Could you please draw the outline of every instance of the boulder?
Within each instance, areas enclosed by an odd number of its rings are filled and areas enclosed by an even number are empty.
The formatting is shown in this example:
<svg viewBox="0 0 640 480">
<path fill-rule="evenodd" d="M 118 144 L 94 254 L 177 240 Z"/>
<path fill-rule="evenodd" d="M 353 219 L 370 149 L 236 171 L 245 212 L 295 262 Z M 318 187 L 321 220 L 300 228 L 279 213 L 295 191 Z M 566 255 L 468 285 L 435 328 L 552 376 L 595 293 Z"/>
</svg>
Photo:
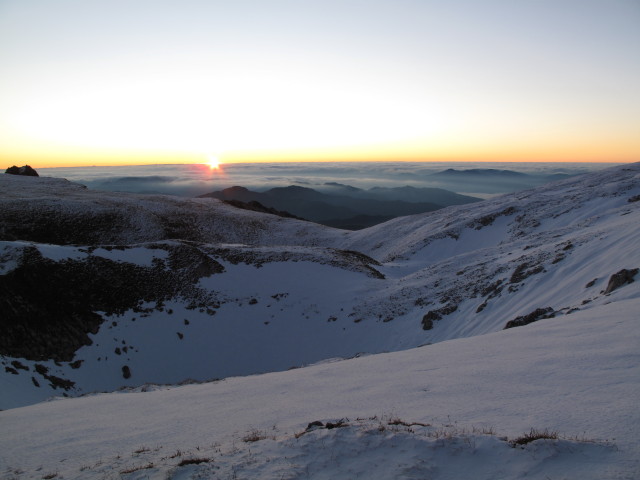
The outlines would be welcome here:
<svg viewBox="0 0 640 480">
<path fill-rule="evenodd" d="M 616 273 L 611 276 L 607 286 L 603 293 L 608 294 L 620 287 L 633 282 L 636 275 L 640 269 L 636 268 L 634 269 L 623 269 Z"/>
<path fill-rule="evenodd" d="M 5 174 L 19 175 L 26 176 L 39 176 L 35 169 L 28 165 L 25 165 L 21 167 L 18 167 L 14 165 L 6 170 Z"/>
</svg>

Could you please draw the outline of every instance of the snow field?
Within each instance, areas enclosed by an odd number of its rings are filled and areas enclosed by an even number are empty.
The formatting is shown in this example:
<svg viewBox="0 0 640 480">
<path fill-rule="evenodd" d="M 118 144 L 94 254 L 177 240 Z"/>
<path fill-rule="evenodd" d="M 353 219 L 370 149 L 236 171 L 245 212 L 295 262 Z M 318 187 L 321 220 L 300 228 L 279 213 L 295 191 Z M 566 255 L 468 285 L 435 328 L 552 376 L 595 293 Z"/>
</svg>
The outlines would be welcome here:
<svg viewBox="0 0 640 480">
<path fill-rule="evenodd" d="M 1 372 L 0 400 L 5 411 L 0 412 L 0 478 L 436 478 L 535 478 L 640 479 L 640 348 L 640 281 L 635 281 L 604 296 L 609 277 L 621 269 L 640 268 L 640 202 L 629 200 L 640 194 L 639 165 L 629 165 L 474 204 L 396 220 L 361 232 L 344 233 L 293 221 L 237 211 L 225 205 L 160 196 L 114 195 L 87 191 L 62 182 L 39 180 L 33 196 L 81 215 L 94 208 L 131 208 L 135 232 L 123 232 L 123 240 L 154 241 L 159 228 L 152 218 L 191 210 L 194 229 L 218 246 L 237 243 L 237 256 L 261 251 L 263 239 L 273 257 L 269 261 L 236 264 L 216 257 L 226 271 L 200 280 L 198 286 L 216 295 L 216 304 L 193 308 L 181 299 L 143 305 L 149 311 L 106 317 L 91 345 L 78 349 L 75 359 L 84 361 L 79 369 L 63 363 L 2 358 L 5 367 L 18 360 L 30 372 Z M 61 392 L 33 385 L 31 378 L 37 362 L 47 367 L 50 373 L 78 382 L 72 395 L 127 386 L 128 390 L 22 406 Z M 332 247 L 357 250 L 384 262 L 378 269 L 386 278 L 372 278 L 360 264 L 349 270 L 326 262 Z M 164 258 L 164 251 L 135 244 L 132 249 L 99 248 L 93 252 L 113 261 L 149 265 Z M 502 331 L 507 321 L 542 307 L 553 307 L 556 317 Z M 50 260 L 82 258 L 84 248 L 34 244 Z M 512 448 L 507 442 L 534 429 L 555 432 L 561 437 Z M 0 273 L 5 274 L 17 266 L 9 241 L 0 245 Z M 456 305 L 426 332 L 420 325 L 425 312 Z M 333 422 L 346 418 L 344 428 L 305 430 L 310 421 Z M 141 384 L 179 382 L 187 378 L 224 380 L 180 387 Z M 378 353 L 339 361 L 335 357 L 353 357 L 359 352 Z M 502 291 L 484 289 L 501 279 Z M 130 366 L 132 377 L 124 380 L 122 366 Z M 511 280 L 518 269 L 526 273 L 521 280 Z M 411 425 L 389 424 L 395 418 Z M 21 199 L 9 189 L 7 198 Z M 295 251 L 285 262 L 279 256 Z"/>
<path fill-rule="evenodd" d="M 640 394 L 640 327 L 637 322 L 638 299 L 617 302 L 519 328 L 397 352 L 375 355 L 283 372 L 229 379 L 214 383 L 170 388 L 141 393 L 115 393 L 55 401 L 0 412 L 4 433 L 0 443 L 3 478 L 35 478 L 43 471 L 55 471 L 66 478 L 104 478 L 105 472 L 79 468 L 100 462 L 117 470 L 123 457 L 132 465 L 131 454 L 142 446 L 159 449 L 144 459 L 157 467 L 158 479 L 176 465 L 175 459 L 161 459 L 180 449 L 199 456 L 199 448 L 216 444 L 224 453 L 240 449 L 228 457 L 207 449 L 221 473 L 236 471 L 238 478 L 274 478 L 287 472 L 284 478 L 319 478 L 354 478 L 344 473 L 345 466 L 370 478 L 390 478 L 377 466 L 391 452 L 415 449 L 416 454 L 401 454 L 395 475 L 458 478 L 450 458 L 462 458 L 464 471 L 487 472 L 483 479 L 504 471 L 503 478 L 521 478 L 525 473 L 532 478 L 633 478 L 640 469 L 639 414 L 635 403 Z M 392 435 L 388 441 L 364 427 L 303 435 L 296 444 L 294 436 L 315 420 L 355 419 L 386 416 L 435 426 L 452 425 L 460 432 L 481 428 L 495 430 L 496 438 L 485 440 L 484 436 L 455 434 L 449 442 L 421 439 L 401 432 Z M 596 443 L 562 441 L 528 445 L 521 456 L 497 437 L 515 438 L 533 429 L 555 431 L 566 438 L 585 439 Z M 270 437 L 275 425 L 276 443 L 268 439 L 249 444 L 240 440 L 257 429 Z M 182 478 L 194 478 L 212 465 L 190 466 Z M 248 462 L 256 468 L 239 475 Z M 293 456 L 297 459 L 294 467 L 284 462 Z M 250 457 L 264 450 L 259 459 Z"/>
</svg>

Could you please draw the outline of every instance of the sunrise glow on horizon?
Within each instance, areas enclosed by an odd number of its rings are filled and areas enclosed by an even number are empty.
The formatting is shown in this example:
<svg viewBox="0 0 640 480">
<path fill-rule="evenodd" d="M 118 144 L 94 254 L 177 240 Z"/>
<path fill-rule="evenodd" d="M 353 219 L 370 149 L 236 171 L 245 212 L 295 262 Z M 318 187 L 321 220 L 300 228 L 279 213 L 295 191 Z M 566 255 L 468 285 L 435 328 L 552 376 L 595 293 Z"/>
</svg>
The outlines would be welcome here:
<svg viewBox="0 0 640 480">
<path fill-rule="evenodd" d="M 369 2 L 317 1 L 303 2 L 242 0 L 235 3 L 205 0 L 138 2 L 90 0 L 32 1 L 6 0 L 0 4 L 0 59 L 4 72 L 0 79 L 0 161 L 4 164 L 29 164 L 35 167 L 180 163 L 214 163 L 310 161 L 432 161 L 625 162 L 640 161 L 640 14 L 640 4 L 632 1 L 486 1 L 457 0 L 450 2 L 373 0 Z"/>
</svg>

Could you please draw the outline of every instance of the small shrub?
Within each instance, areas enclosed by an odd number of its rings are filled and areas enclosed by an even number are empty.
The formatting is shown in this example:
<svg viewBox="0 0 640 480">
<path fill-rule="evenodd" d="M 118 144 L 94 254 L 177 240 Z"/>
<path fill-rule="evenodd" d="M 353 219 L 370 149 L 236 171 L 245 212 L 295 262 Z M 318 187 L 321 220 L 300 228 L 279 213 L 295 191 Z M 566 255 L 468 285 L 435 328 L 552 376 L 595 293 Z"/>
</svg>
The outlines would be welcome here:
<svg viewBox="0 0 640 480">
<path fill-rule="evenodd" d="M 169 458 L 173 458 L 180 457 L 184 454 L 182 452 L 179 448 L 175 453 L 169 456 Z"/>
<path fill-rule="evenodd" d="M 407 427 L 416 426 L 429 427 L 430 425 L 425 423 L 419 422 L 412 422 L 410 423 L 403 420 L 397 417 L 391 417 L 387 423 L 392 426 L 403 426 Z"/>
<path fill-rule="evenodd" d="M 133 473 L 141 470 L 154 468 L 154 464 L 153 463 L 143 464 L 145 465 L 134 466 L 121 471 L 120 472 L 121 475 Z"/>
<path fill-rule="evenodd" d="M 256 429 L 250 432 L 242 438 L 243 441 L 247 443 L 260 441 L 265 439 L 268 438 L 265 431 L 264 431 Z"/>
<path fill-rule="evenodd" d="M 534 441 L 541 439 L 546 439 L 555 440 L 559 438 L 557 432 L 546 429 L 542 431 L 538 430 L 532 428 L 529 432 L 515 439 L 510 442 L 514 448 L 518 445 L 525 445 Z"/>
<path fill-rule="evenodd" d="M 207 463 L 211 462 L 211 459 L 207 458 L 186 458 L 188 459 L 183 459 L 179 462 L 177 466 L 180 467 L 190 465 L 195 465 L 203 463 Z"/>
<path fill-rule="evenodd" d="M 478 434 L 495 436 L 496 434 L 495 428 L 491 426 L 487 427 L 481 427 L 473 426 L 472 429 L 472 433 L 474 434 Z"/>
<path fill-rule="evenodd" d="M 347 427 L 349 426 L 348 421 L 347 419 L 341 419 L 335 422 L 328 422 L 325 424 L 325 428 L 328 429 L 340 428 Z"/>
</svg>

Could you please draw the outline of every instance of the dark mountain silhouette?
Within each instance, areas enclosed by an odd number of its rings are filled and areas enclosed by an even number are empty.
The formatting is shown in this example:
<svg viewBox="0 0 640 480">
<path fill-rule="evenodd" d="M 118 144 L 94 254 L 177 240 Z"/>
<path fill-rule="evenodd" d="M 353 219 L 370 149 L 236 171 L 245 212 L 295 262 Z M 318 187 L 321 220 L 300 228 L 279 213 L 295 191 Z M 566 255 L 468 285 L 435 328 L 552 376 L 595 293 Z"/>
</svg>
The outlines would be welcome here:
<svg viewBox="0 0 640 480">
<path fill-rule="evenodd" d="M 327 183 L 328 193 L 301 186 L 290 186 L 273 188 L 264 192 L 256 192 L 240 186 L 236 186 L 202 195 L 201 198 L 211 197 L 226 201 L 257 202 L 266 207 L 281 211 L 325 225 L 352 230 L 360 229 L 380 223 L 396 217 L 432 211 L 448 206 L 474 202 L 477 198 L 461 195 L 441 189 L 404 187 L 398 188 L 377 188 L 365 190 L 337 183 Z"/>
<path fill-rule="evenodd" d="M 530 175 L 525 173 L 508 170 L 492 169 L 470 169 L 466 170 L 446 169 L 446 170 L 432 174 L 435 176 L 453 176 L 458 177 L 481 176 L 516 178 L 520 178 L 529 177 Z"/>
<path fill-rule="evenodd" d="M 291 214 L 285 211 L 280 211 L 263 205 L 256 201 L 245 202 L 238 200 L 223 200 L 224 202 L 237 208 L 241 208 L 241 209 L 270 214 L 280 216 L 286 218 L 292 218 L 300 220 L 304 220 L 304 219 Z"/>
<path fill-rule="evenodd" d="M 458 191 L 474 192 L 486 194 L 503 193 L 527 189 L 570 177 L 571 175 L 562 173 L 548 174 L 532 174 L 508 170 L 492 169 L 469 169 L 465 170 L 447 169 L 427 176 L 428 179 L 435 181 L 447 189 Z"/>
</svg>

